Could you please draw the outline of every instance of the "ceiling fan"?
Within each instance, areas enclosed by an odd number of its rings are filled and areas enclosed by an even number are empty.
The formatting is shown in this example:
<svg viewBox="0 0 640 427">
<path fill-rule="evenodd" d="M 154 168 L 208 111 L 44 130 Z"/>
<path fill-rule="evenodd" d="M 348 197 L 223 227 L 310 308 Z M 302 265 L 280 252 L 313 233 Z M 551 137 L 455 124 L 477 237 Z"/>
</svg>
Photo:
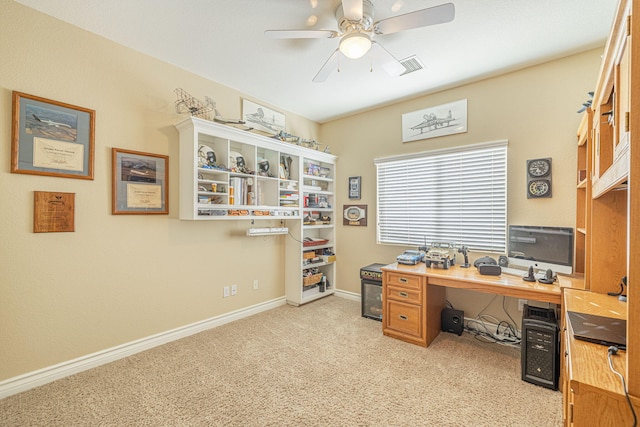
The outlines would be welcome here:
<svg viewBox="0 0 640 427">
<path fill-rule="evenodd" d="M 389 34 L 411 29 L 439 24 L 453 21 L 455 14 L 455 8 L 452 3 L 448 3 L 373 22 L 374 6 L 370 0 L 342 0 L 340 5 L 336 8 L 335 15 L 340 31 L 328 30 L 265 30 L 265 36 L 273 39 L 324 38 L 340 38 L 339 46 L 328 59 L 313 79 L 314 82 L 324 82 L 333 71 L 339 68 L 340 60 L 342 56 L 353 59 L 360 58 L 371 50 L 372 62 L 379 63 L 384 70 L 391 75 L 396 76 L 402 74 L 405 70 L 404 66 L 384 48 L 380 44 L 373 40 L 373 36 Z"/>
</svg>

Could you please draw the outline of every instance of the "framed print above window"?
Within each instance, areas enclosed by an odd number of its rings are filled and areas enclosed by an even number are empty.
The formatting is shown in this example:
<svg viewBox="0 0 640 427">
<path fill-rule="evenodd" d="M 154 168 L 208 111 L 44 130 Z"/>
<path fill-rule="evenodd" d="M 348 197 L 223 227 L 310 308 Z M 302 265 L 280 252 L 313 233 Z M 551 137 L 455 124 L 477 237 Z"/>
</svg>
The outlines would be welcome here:
<svg viewBox="0 0 640 427">
<path fill-rule="evenodd" d="M 95 111 L 80 107 L 14 91 L 13 96 L 12 129 L 11 172 L 18 173 L 93 180 L 94 176 L 94 145 Z"/>
<path fill-rule="evenodd" d="M 457 101 L 402 114 L 402 141 L 407 142 L 467 132 L 467 99 Z"/>
<path fill-rule="evenodd" d="M 168 214 L 168 183 L 169 173 L 168 156 L 112 148 L 112 214 Z"/>
</svg>

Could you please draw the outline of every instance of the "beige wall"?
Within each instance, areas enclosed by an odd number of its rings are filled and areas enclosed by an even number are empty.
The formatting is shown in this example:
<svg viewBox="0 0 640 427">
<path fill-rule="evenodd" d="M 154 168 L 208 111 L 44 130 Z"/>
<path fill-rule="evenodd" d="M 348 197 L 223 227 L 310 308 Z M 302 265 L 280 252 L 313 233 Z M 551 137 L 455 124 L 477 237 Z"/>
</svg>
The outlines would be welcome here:
<svg viewBox="0 0 640 427">
<path fill-rule="evenodd" d="M 201 99 L 207 94 L 216 100 L 224 116 L 239 117 L 243 94 L 122 47 L 7 0 L 0 0 L 0 128 L 3 144 L 0 161 L 0 381 L 124 343 L 284 296 L 284 236 L 249 238 L 242 235 L 248 224 L 241 221 L 193 222 L 178 220 L 178 135 L 173 125 L 183 118 L 175 113 L 173 88 L 181 87 Z M 333 153 L 339 155 L 338 207 L 347 202 L 347 176 L 363 176 L 363 203 L 369 204 L 369 227 L 361 228 L 338 226 L 338 288 L 359 294 L 358 268 L 369 263 L 392 261 L 403 248 L 375 245 L 375 157 L 499 139 L 509 139 L 509 220 L 514 222 L 573 226 L 575 161 L 574 136 L 579 117 L 575 112 L 594 84 L 599 62 L 599 50 L 321 125 L 287 112 L 288 131 L 330 144 Z M 89 181 L 10 173 L 11 92 L 15 90 L 97 110 L 95 180 Z M 110 151 L 112 147 L 170 155 L 170 214 L 166 216 L 111 216 Z M 469 133 L 402 145 L 400 138 L 400 121 L 402 113 L 463 98 L 469 99 Z M 70 233 L 32 234 L 33 191 L 73 192 L 76 196 L 76 232 Z M 527 158 L 553 156 L 554 199 L 527 201 L 524 191 L 524 163 Z M 456 306 L 475 311 L 482 300 L 471 301 L 467 294 L 448 294 Z M 238 296 L 222 299 L 222 286 L 236 283 L 240 290 Z M 259 291 L 250 290 L 254 278 L 260 281 Z"/>
<path fill-rule="evenodd" d="M 588 97 L 587 92 L 593 90 L 600 64 L 601 48 L 584 53 L 449 90 L 395 104 L 324 124 L 321 129 L 322 141 L 330 141 L 334 154 L 338 155 L 337 207 L 356 202 L 348 200 L 347 181 L 348 176 L 362 176 L 362 199 L 356 203 L 368 205 L 368 227 L 337 226 L 337 244 L 339 257 L 337 281 L 339 289 L 360 293 L 358 273 L 360 267 L 376 262 L 386 263 L 393 262 L 398 254 L 409 248 L 387 245 L 376 245 L 376 177 L 375 158 L 497 140 L 508 140 L 508 223 L 555 226 L 575 226 L 576 132 L 581 116 L 575 112 Z M 402 143 L 401 116 L 405 113 L 454 101 L 468 99 L 468 133 L 406 143 Z M 553 172 L 553 197 L 548 199 L 526 199 L 526 159 L 552 156 Z M 447 297 L 458 308 L 473 316 L 491 300 L 492 296 L 457 290 L 448 290 Z M 509 299 L 510 312 L 517 318 L 517 305 Z M 501 312 L 501 297 L 495 302 L 497 311 Z M 469 253 L 472 260 L 483 254 Z M 429 70 L 427 66 L 424 76 L 428 78 Z"/>
<path fill-rule="evenodd" d="M 7 0 L 0 0 L 0 126 L 2 145 L 0 152 L 0 377 L 1 380 L 272 299 L 284 296 L 284 236 L 243 237 L 248 221 L 191 222 L 178 220 L 178 134 L 173 125 L 184 118 L 174 111 L 175 88 L 181 87 L 200 99 L 209 94 L 226 117 L 239 117 L 243 94 L 115 44 Z M 11 94 L 14 90 L 96 110 L 95 179 L 91 181 L 10 173 L 11 121 Z M 111 215 L 111 147 L 170 155 L 170 215 Z M 33 191 L 75 192 L 75 233 L 32 234 Z M 288 131 L 317 140 L 320 125 L 287 112 Z M 223 299 L 222 286 L 235 284 L 239 287 L 238 295 Z M 252 280 L 259 279 L 259 291 L 251 290 Z"/>
</svg>

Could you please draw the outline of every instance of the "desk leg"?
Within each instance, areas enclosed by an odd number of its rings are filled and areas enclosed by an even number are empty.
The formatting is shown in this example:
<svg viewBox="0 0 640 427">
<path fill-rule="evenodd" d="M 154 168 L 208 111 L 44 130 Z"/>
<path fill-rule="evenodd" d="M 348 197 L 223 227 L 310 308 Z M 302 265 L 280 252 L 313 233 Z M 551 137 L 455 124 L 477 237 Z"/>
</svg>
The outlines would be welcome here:
<svg viewBox="0 0 640 427">
<path fill-rule="evenodd" d="M 428 284 L 428 279 L 427 277 L 426 294 L 426 311 L 425 315 L 426 319 L 426 345 L 429 346 L 433 340 L 437 337 L 441 330 L 441 312 L 445 306 L 446 292 L 446 288 L 441 286 L 433 285 Z"/>
</svg>

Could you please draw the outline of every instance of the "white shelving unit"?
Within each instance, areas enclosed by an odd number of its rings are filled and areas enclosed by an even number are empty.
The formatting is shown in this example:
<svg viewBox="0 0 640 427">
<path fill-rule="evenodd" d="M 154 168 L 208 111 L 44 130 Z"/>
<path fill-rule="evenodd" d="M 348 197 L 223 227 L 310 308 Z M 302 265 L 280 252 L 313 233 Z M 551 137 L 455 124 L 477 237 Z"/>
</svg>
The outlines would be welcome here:
<svg viewBox="0 0 640 427">
<path fill-rule="evenodd" d="M 298 231 L 302 241 L 302 247 L 292 248 L 291 253 L 287 255 L 287 260 L 294 259 L 294 255 L 302 250 L 301 264 L 287 266 L 287 274 L 291 274 L 291 278 L 286 280 L 287 286 L 286 292 L 288 303 L 295 305 L 303 304 L 321 297 L 334 293 L 336 272 L 335 267 L 336 252 L 335 247 L 335 211 L 334 191 L 335 169 L 335 156 L 312 156 L 307 154 L 300 157 L 301 171 L 300 180 L 302 184 L 301 191 L 301 212 L 302 218 L 301 225 Z M 294 277 L 307 277 L 306 281 L 315 281 L 319 277 L 323 277 L 326 283 L 304 285 L 305 278 L 301 286 L 296 286 L 294 278 Z"/>
<path fill-rule="evenodd" d="M 280 220 L 290 230 L 286 238 L 285 277 L 285 288 L 287 303 L 299 305 L 333 293 L 335 288 L 335 222 L 334 189 L 336 156 L 202 119 L 190 117 L 176 124 L 180 137 L 180 219 L 202 221 L 219 220 Z M 237 165 L 238 156 L 242 158 L 244 165 Z"/>
</svg>

